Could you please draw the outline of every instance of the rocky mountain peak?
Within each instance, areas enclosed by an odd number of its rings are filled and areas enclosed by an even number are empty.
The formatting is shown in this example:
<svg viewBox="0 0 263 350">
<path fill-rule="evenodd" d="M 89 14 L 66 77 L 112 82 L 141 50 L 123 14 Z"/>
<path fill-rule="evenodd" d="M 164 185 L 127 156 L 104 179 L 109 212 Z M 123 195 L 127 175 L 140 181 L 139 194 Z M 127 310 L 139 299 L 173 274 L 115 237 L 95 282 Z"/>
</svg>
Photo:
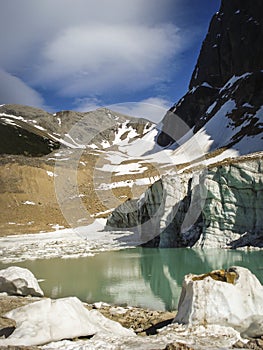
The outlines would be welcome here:
<svg viewBox="0 0 263 350">
<path fill-rule="evenodd" d="M 262 68 L 263 46 L 262 16 L 263 10 L 263 3 L 259 0 L 252 1 L 236 0 L 231 1 L 227 0 L 223 0 L 219 11 L 213 17 L 206 37 L 203 43 L 199 57 L 189 85 L 190 89 L 205 82 L 211 86 L 216 88 L 221 87 L 234 75 L 239 76 L 247 72 L 254 72 Z"/>
<path fill-rule="evenodd" d="M 262 21 L 263 15 L 263 4 L 261 0 L 250 1 L 242 0 L 222 0 L 220 10 L 212 18 L 207 35 L 204 41 L 190 82 L 188 91 L 170 110 L 163 119 L 163 127 L 157 141 L 159 145 L 166 146 L 174 142 L 184 135 L 184 129 L 180 132 L 174 113 L 187 124 L 190 128 L 194 127 L 195 132 L 205 125 L 205 123 L 216 115 L 227 101 L 233 100 L 235 104 L 234 110 L 229 113 L 236 126 L 251 120 L 257 114 L 261 107 L 263 102 L 263 25 Z M 250 106 L 253 110 L 248 110 L 243 106 Z M 246 129 L 254 128 L 255 122 Z M 243 137 L 249 134 L 244 130 Z"/>
</svg>

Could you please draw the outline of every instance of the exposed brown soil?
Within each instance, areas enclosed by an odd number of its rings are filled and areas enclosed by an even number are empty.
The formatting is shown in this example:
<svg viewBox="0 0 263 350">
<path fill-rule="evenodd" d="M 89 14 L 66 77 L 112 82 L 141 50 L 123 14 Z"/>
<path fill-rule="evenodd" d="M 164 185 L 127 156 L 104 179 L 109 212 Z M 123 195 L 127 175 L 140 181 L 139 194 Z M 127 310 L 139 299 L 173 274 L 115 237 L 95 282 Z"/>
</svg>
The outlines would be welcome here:
<svg viewBox="0 0 263 350">
<path fill-rule="evenodd" d="M 77 163 L 77 185 L 74 186 L 75 173 L 74 160 L 55 162 L 52 154 L 41 157 L 27 157 L 22 155 L 16 156 L 10 155 L 2 156 L 0 160 L 0 236 L 19 234 L 53 231 L 55 226 L 61 228 L 65 227 L 86 225 L 92 223 L 95 217 L 107 217 L 111 210 L 129 198 L 137 198 L 147 189 L 147 185 L 129 187 L 129 183 L 111 190 L 109 187 L 100 190 L 99 185 L 104 184 L 108 185 L 113 182 L 125 181 L 148 177 L 157 173 L 149 163 L 144 173 L 118 176 L 113 173 L 98 170 L 94 173 L 94 167 L 99 160 L 99 167 L 109 162 L 104 157 L 106 153 L 93 151 L 89 153 L 84 151 Z M 61 190 L 60 186 L 63 186 L 63 200 L 57 200 Z M 82 205 L 82 215 L 78 209 Z"/>
<path fill-rule="evenodd" d="M 60 228 L 75 227 L 92 223 L 95 218 L 107 218 L 112 210 L 128 199 L 138 198 L 150 185 L 139 185 L 132 184 L 134 180 L 146 178 L 151 184 L 167 170 L 177 170 L 189 167 L 189 163 L 174 166 L 170 164 L 164 164 L 160 165 L 144 161 L 140 165 L 143 171 L 121 175 L 115 170 L 111 172 L 103 171 L 102 167 L 111 164 L 107 158 L 107 151 L 97 150 L 82 151 L 74 160 L 74 154 L 61 154 L 56 162 L 55 151 L 48 155 L 40 157 L 29 157 L 22 155 L 2 155 L 0 159 L 0 236 L 29 233 L 48 232 Z M 227 159 L 209 166 L 218 166 L 242 161 L 244 156 L 237 159 Z M 184 172 L 201 170 L 205 165 L 195 163 Z M 127 170 L 131 163 L 138 163 L 140 159 L 128 159 L 122 162 L 122 166 L 127 165 Z M 224 149 L 220 149 L 207 156 L 208 158 L 218 155 Z M 121 182 L 111 189 L 110 184 Z M 262 157 L 262 153 L 252 155 L 254 157 Z M 63 191 L 63 199 L 59 198 Z"/>
</svg>

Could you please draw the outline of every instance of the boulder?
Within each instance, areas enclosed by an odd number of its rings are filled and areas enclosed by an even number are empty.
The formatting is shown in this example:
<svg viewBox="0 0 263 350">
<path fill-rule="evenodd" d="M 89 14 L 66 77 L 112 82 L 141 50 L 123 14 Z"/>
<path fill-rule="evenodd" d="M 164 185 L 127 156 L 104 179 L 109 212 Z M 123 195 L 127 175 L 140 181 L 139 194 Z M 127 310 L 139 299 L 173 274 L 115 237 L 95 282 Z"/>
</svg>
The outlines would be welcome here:
<svg viewBox="0 0 263 350">
<path fill-rule="evenodd" d="M 196 275 L 190 274 L 185 276 L 178 307 L 178 312 L 173 322 L 191 325 L 218 325 L 232 327 L 240 332 L 243 337 L 255 337 L 263 335 L 263 287 L 256 277 L 248 269 L 241 267 L 232 267 L 227 270 L 218 270 L 202 275 Z"/>
<path fill-rule="evenodd" d="M 10 295 L 18 295 L 25 296 L 29 295 L 34 296 L 45 296 L 39 285 L 37 280 L 32 273 L 28 269 L 14 266 L 4 269 L 0 270 L 0 292 L 5 292 Z"/>
<path fill-rule="evenodd" d="M 15 346 L 22 345 L 28 346 L 45 344 L 50 342 L 57 341 L 64 339 L 72 339 L 78 337 L 87 337 L 96 334 L 104 334 L 123 337 L 128 337 L 135 336 L 134 332 L 123 327 L 119 323 L 106 318 L 99 311 L 86 309 L 80 300 L 76 296 L 54 300 L 47 298 L 25 306 L 18 308 L 7 313 L 5 316 L 16 321 L 17 327 L 11 335 L 5 339 L 0 339 L 0 346 L 15 345 Z"/>
</svg>

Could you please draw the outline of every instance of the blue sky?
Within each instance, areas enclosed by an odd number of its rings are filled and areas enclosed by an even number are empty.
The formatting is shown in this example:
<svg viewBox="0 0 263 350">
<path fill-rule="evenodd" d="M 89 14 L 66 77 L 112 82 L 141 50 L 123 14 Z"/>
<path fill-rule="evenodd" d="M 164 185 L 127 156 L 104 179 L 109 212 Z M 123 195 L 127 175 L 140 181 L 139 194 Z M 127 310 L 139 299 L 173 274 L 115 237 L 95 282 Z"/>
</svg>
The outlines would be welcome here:
<svg viewBox="0 0 263 350">
<path fill-rule="evenodd" d="M 19 103 L 39 107 L 53 112 L 68 109 L 87 111 L 102 106 L 131 102 L 135 102 L 137 115 L 147 104 L 154 104 L 167 109 L 186 92 L 191 75 L 212 15 L 219 9 L 220 0 L 51 0 L 40 1 L 32 0 L 0 0 L 1 7 L 0 18 L 0 42 L 1 46 L 0 65 L 0 103 Z"/>
</svg>

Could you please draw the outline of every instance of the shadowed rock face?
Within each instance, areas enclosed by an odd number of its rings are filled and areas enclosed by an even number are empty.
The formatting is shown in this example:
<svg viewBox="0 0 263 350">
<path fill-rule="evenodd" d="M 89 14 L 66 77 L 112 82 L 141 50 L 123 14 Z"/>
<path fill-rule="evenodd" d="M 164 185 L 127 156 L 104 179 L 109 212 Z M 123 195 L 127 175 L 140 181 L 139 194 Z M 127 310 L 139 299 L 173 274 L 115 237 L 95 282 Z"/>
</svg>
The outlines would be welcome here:
<svg viewBox="0 0 263 350">
<path fill-rule="evenodd" d="M 45 155 L 50 153 L 54 150 L 60 148 L 60 143 L 53 140 L 44 135 L 40 135 L 25 129 L 15 126 L 0 124 L 0 140 L 1 138 L 0 154 L 14 154 L 30 156 L 40 156 Z"/>
<path fill-rule="evenodd" d="M 263 46 L 262 20 L 263 4 L 261 0 L 248 1 L 244 0 L 223 0 L 221 6 L 220 11 L 212 18 L 207 36 L 204 41 L 190 84 L 190 89 L 206 81 L 207 83 L 216 88 L 221 87 L 234 75 L 239 76 L 247 72 L 254 72 L 262 68 Z"/>
<path fill-rule="evenodd" d="M 263 26 L 262 22 L 263 4 L 261 0 L 250 1 L 242 0 L 222 0 L 221 8 L 214 16 L 211 21 L 208 33 L 203 43 L 199 57 L 189 85 L 189 90 L 182 99 L 172 107 L 163 120 L 163 127 L 157 141 L 159 145 L 165 146 L 179 139 L 177 138 L 184 135 L 177 132 L 178 126 L 173 118 L 175 113 L 190 127 L 195 126 L 195 131 L 201 128 L 205 122 L 214 116 L 227 99 L 233 98 L 237 106 L 233 118 L 242 122 L 246 119 L 246 110 L 242 106 L 243 102 L 249 104 L 255 109 L 251 111 L 253 115 L 261 106 L 263 97 L 262 87 L 263 83 Z M 252 73 L 229 87 L 224 85 L 234 76 L 239 77 L 246 73 Z M 208 109 L 216 101 L 216 107 L 209 114 Z"/>
</svg>

